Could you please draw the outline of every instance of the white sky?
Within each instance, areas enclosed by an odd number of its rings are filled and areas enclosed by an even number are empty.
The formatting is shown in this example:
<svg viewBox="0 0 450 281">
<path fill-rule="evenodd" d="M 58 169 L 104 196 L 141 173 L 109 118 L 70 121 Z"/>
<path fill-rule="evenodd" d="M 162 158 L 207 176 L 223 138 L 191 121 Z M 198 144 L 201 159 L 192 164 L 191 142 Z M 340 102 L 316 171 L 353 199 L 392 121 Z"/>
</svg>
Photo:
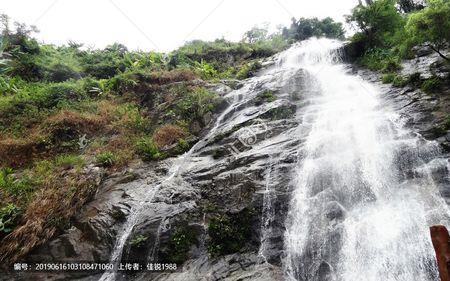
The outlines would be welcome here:
<svg viewBox="0 0 450 281">
<path fill-rule="evenodd" d="M 48 43 L 60 45 L 72 40 L 89 46 L 101 48 L 115 42 L 121 42 L 131 49 L 168 51 L 173 50 L 187 41 L 195 39 L 211 40 L 223 37 L 227 39 L 236 41 L 241 39 L 243 33 L 255 25 L 268 21 L 274 29 L 279 24 L 289 25 L 292 17 L 310 17 L 315 16 L 321 18 L 328 16 L 343 22 L 343 16 L 349 13 L 350 9 L 357 4 L 358 0 L 0 0 L 0 13 L 7 13 L 13 20 L 36 25 L 40 31 L 37 38 Z"/>
</svg>

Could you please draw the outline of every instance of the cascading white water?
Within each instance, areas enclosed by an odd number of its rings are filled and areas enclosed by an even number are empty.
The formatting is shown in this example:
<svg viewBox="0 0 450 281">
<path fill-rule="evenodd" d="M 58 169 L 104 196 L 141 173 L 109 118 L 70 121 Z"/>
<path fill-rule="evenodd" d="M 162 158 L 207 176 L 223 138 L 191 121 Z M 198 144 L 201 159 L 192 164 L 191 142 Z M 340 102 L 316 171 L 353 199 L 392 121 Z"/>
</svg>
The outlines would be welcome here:
<svg viewBox="0 0 450 281">
<path fill-rule="evenodd" d="M 402 119 L 383 104 L 380 89 L 356 76 L 348 74 L 347 67 L 339 61 L 339 42 L 326 39 L 310 39 L 293 48 L 282 58 L 282 63 L 306 70 L 313 78 L 308 84 L 306 100 L 308 104 L 301 115 L 302 127 L 298 130 L 308 133 L 306 141 L 299 151 L 300 157 L 294 179 L 294 189 L 286 224 L 284 269 L 287 280 L 383 281 L 438 280 L 434 253 L 429 234 L 429 226 L 435 224 L 449 225 L 449 211 L 430 175 L 436 165 L 445 167 L 448 161 L 442 161 L 437 144 L 424 140 L 404 127 Z"/>
</svg>

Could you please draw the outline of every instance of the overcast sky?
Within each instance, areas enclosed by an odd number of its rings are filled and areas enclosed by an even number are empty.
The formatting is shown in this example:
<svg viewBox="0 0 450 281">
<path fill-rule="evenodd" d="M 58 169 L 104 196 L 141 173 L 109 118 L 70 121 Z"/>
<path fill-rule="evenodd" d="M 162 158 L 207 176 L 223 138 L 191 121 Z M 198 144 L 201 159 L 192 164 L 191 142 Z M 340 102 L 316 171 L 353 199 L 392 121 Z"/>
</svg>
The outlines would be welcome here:
<svg viewBox="0 0 450 281">
<path fill-rule="evenodd" d="M 321 18 L 328 16 L 343 22 L 343 16 L 349 13 L 350 9 L 357 4 L 357 0 L 32 0 L 0 0 L 0 12 L 9 15 L 13 20 L 36 25 L 41 32 L 36 36 L 47 43 L 64 44 L 70 40 L 83 43 L 87 46 L 97 47 L 101 48 L 114 42 L 120 42 L 132 49 L 168 51 L 175 49 L 186 41 L 197 39 L 210 40 L 223 37 L 230 40 L 240 40 L 243 33 L 255 25 L 267 22 L 274 28 L 280 24 L 288 25 L 292 17 L 310 17 L 315 16 Z"/>
</svg>

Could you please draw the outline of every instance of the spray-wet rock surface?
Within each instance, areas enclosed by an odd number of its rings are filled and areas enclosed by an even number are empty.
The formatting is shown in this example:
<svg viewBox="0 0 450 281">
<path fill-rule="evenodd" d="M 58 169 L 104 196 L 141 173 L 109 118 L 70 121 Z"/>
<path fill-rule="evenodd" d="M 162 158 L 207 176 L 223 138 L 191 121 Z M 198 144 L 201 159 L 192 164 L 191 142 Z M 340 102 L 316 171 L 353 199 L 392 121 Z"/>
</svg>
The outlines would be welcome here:
<svg viewBox="0 0 450 281">
<path fill-rule="evenodd" d="M 242 82 L 224 81 L 220 86 L 210 86 L 225 97 L 229 105 L 221 113 L 211 117 L 210 123 L 201 140 L 187 153 L 177 159 L 139 165 L 105 179 L 94 199 L 80 211 L 71 229 L 35 250 L 27 259 L 31 262 L 139 262 L 143 264 L 154 262 L 177 263 L 181 269 L 172 273 L 151 273 L 144 270 L 130 273 L 114 272 L 93 274 L 89 272 L 61 273 L 37 273 L 14 276 L 18 280 L 119 280 L 283 280 L 290 276 L 302 280 L 342 280 L 336 269 L 340 267 L 345 268 L 346 259 L 353 258 L 342 254 L 351 249 L 352 245 L 343 241 L 356 241 L 357 237 L 349 237 L 348 227 L 367 227 L 362 223 L 365 209 L 361 208 L 358 215 L 358 206 L 378 201 L 371 181 L 351 182 L 336 176 L 337 167 L 346 167 L 346 161 L 352 159 L 352 150 L 346 160 L 345 151 L 322 150 L 331 144 L 348 148 L 341 140 L 353 141 L 352 129 L 341 127 L 349 134 L 348 139 L 338 135 L 327 135 L 315 141 L 314 134 L 321 125 L 317 120 L 332 122 L 322 115 L 335 113 L 320 111 L 327 101 L 322 97 L 324 89 L 319 86 L 320 76 L 327 73 L 321 68 L 308 68 L 301 64 L 308 59 L 313 65 L 325 59 L 327 64 L 334 64 L 336 54 L 329 56 L 330 49 L 310 54 L 311 50 L 297 46 L 273 58 L 257 76 Z M 349 75 L 358 75 L 371 82 L 381 94 L 373 112 L 385 107 L 392 111 L 391 121 L 376 128 L 396 132 L 391 141 L 396 143 L 394 155 L 389 155 L 400 175 L 395 175 L 397 189 L 411 184 L 421 192 L 419 187 L 433 183 L 448 201 L 450 197 L 446 154 L 415 133 L 419 133 L 428 139 L 436 138 L 431 127 L 436 117 L 438 104 L 437 99 L 415 89 L 395 88 L 379 83 L 380 75 L 342 65 L 340 70 Z M 303 164 L 305 159 L 314 164 L 317 159 L 324 159 L 333 153 L 344 153 L 339 163 L 324 162 L 321 171 L 307 170 Z M 297 214 L 295 195 L 304 180 L 309 180 L 308 195 L 299 206 L 310 206 L 300 218 Z M 346 90 L 352 92 L 357 85 L 362 92 L 365 85 L 353 80 Z M 339 189 L 347 188 L 351 192 L 353 187 L 366 192 L 342 194 Z M 358 167 L 351 173 L 363 174 L 368 167 Z M 403 207 L 386 205 L 386 212 Z M 410 238 L 422 245 L 421 235 Z M 355 125 L 354 120 L 347 120 L 350 127 Z M 431 220 L 442 219 L 438 213 Z M 428 250 L 424 256 L 419 258 L 429 259 Z M 442 205 L 432 202 L 431 208 Z M 367 211 L 366 217 L 375 215 Z M 349 106 L 344 100 L 342 106 Z M 363 138 L 368 135 L 354 135 Z"/>
</svg>

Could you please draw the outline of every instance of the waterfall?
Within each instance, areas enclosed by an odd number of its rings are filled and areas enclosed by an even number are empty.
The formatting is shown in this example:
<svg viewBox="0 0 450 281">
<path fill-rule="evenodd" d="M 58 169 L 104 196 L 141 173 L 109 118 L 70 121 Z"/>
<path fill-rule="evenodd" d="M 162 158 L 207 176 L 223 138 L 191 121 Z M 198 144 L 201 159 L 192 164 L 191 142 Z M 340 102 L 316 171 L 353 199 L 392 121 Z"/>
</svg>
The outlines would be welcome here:
<svg viewBox="0 0 450 281">
<path fill-rule="evenodd" d="M 404 120 L 389 108 L 388 102 L 384 102 L 381 89 L 377 85 L 369 83 L 354 75 L 348 74 L 348 67 L 340 62 L 339 41 L 324 39 L 310 39 L 292 48 L 282 59 L 282 63 L 294 68 L 301 68 L 309 73 L 312 79 L 308 84 L 306 100 L 308 105 L 299 117 L 307 134 L 306 142 L 299 149 L 299 158 L 293 178 L 294 188 L 286 221 L 284 271 L 287 280 L 317 281 L 321 280 L 346 281 L 384 281 L 439 280 L 433 248 L 429 234 L 429 226 L 436 224 L 449 225 L 449 211 L 431 175 L 437 165 L 446 168 L 447 162 L 442 160 L 438 144 L 425 140 L 404 126 Z"/>
</svg>

